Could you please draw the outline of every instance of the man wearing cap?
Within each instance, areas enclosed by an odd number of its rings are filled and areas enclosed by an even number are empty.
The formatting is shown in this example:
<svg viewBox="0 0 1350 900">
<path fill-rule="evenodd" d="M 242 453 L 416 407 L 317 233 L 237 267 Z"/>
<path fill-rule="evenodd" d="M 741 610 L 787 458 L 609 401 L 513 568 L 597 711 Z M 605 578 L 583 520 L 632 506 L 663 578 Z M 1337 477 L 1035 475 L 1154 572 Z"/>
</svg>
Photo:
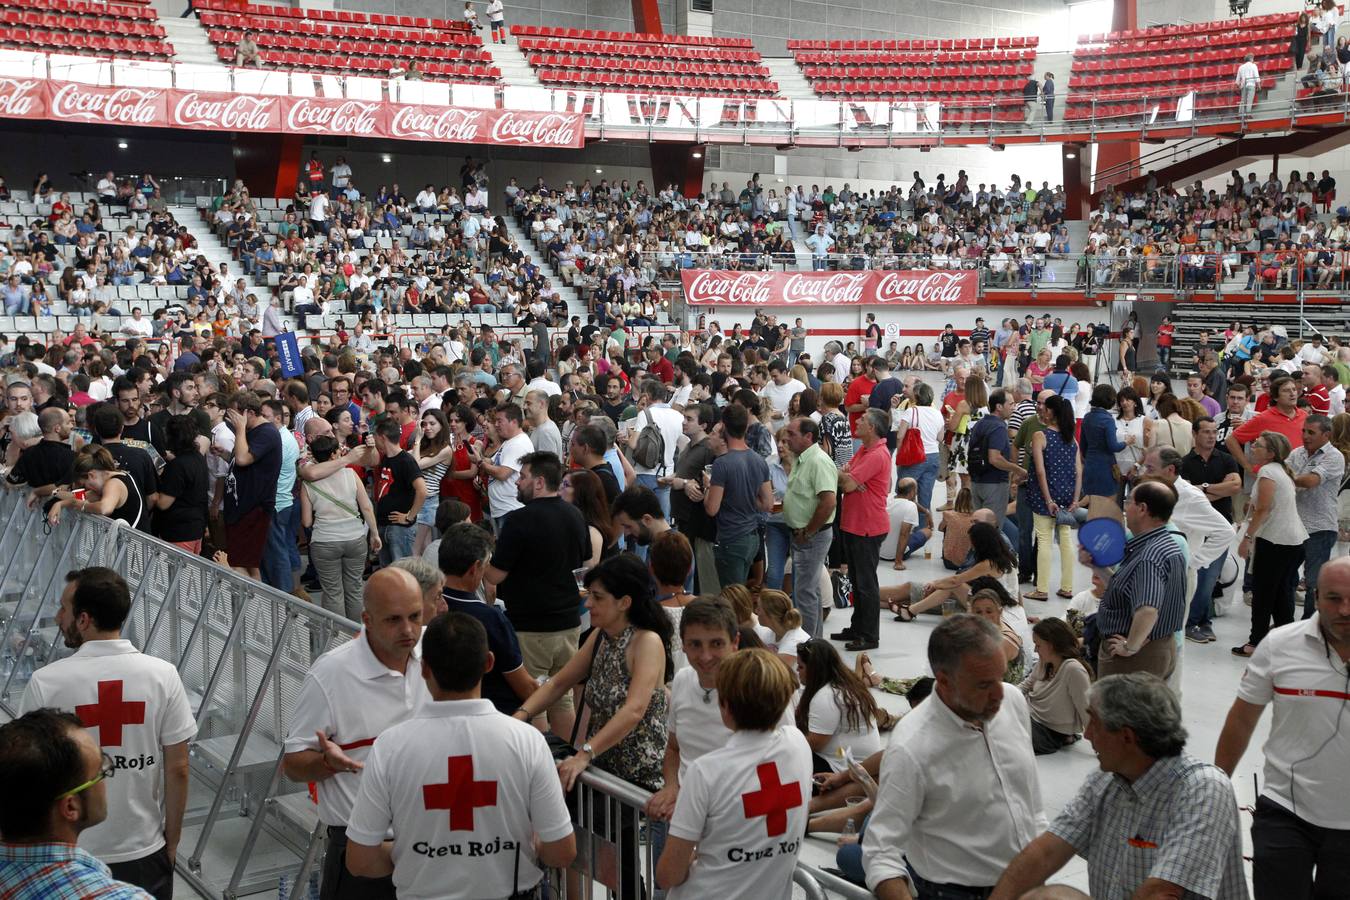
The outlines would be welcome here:
<svg viewBox="0 0 1350 900">
<path fill-rule="evenodd" d="M 369 753 L 348 827 L 347 869 L 354 875 L 369 879 L 391 878 L 399 898 L 442 900 L 530 896 L 548 868 L 566 867 L 576 855 L 575 836 L 553 760 L 542 734 L 528 724 L 503 715 L 481 695 L 482 678 L 495 664 L 482 623 L 465 613 L 447 612 L 432 620 L 423 637 L 420 673 L 430 699 L 414 716 L 379 735 Z"/>
<path fill-rule="evenodd" d="M 371 575 L 363 594 L 362 631 L 353 639 L 318 658 L 307 673 L 295 705 L 295 715 L 285 745 L 283 771 L 292 781 L 317 783 L 318 817 L 327 830 L 328 846 L 322 873 L 320 900 L 392 900 L 397 895 L 388 876 L 367 878 L 349 873 L 345 865 L 347 829 L 365 765 L 376 738 L 388 728 L 412 716 L 430 699 L 420 674 L 422 591 L 412 575 L 398 568 L 384 568 Z"/>
</svg>

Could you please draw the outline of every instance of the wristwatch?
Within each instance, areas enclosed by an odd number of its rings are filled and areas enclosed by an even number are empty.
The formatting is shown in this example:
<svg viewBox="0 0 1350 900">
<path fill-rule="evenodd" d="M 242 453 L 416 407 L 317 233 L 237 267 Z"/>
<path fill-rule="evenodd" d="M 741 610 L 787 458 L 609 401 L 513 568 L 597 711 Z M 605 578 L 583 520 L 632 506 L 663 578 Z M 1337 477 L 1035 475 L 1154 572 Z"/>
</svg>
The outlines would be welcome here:
<svg viewBox="0 0 1350 900">
<path fill-rule="evenodd" d="M 579 750 L 588 755 L 590 761 L 594 761 L 596 755 L 590 743 L 586 741 Z"/>
</svg>

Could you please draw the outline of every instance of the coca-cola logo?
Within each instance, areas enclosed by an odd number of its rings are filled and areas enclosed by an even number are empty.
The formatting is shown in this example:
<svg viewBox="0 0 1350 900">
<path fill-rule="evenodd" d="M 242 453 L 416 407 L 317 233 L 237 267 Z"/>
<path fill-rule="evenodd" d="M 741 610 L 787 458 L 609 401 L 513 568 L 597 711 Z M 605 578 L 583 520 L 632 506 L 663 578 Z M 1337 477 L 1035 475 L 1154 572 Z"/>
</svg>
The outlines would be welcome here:
<svg viewBox="0 0 1350 900">
<path fill-rule="evenodd" d="M 541 113 L 519 113 L 503 110 L 494 120 L 492 126 L 492 138 L 494 142 L 501 143 L 540 146 L 577 146 L 580 142 L 580 117 L 573 114 Z"/>
<path fill-rule="evenodd" d="M 0 116 L 13 117 L 25 117 L 32 114 L 38 97 L 36 92 L 41 82 L 34 80 L 19 80 L 11 78 L 0 78 Z"/>
<path fill-rule="evenodd" d="M 349 100 L 338 102 L 317 101 L 307 98 L 299 98 L 292 101 L 287 113 L 287 123 L 290 130 L 342 134 L 357 136 L 367 136 L 375 134 L 380 103 Z"/>
<path fill-rule="evenodd" d="M 219 128 L 238 131 L 254 131 L 271 129 L 273 122 L 272 112 L 277 98 L 237 95 L 224 99 L 209 99 L 196 92 L 189 92 L 182 95 L 174 107 L 172 115 L 174 124 L 184 127 Z"/>
<path fill-rule="evenodd" d="M 464 143 L 477 142 L 479 138 L 479 123 L 483 113 L 479 111 L 451 108 L 437 110 L 414 106 L 404 106 L 397 109 L 391 120 L 391 132 L 394 137 L 406 137 Z"/>
<path fill-rule="evenodd" d="M 708 304 L 712 303 L 745 305 L 754 304 L 761 305 L 769 303 L 772 298 L 773 275 L 762 273 L 738 273 L 703 270 L 694 276 L 686 289 L 686 301 L 692 304 Z"/>
<path fill-rule="evenodd" d="M 783 301 L 787 303 L 832 304 L 856 304 L 862 302 L 870 272 L 841 272 L 823 276 L 806 273 L 795 273 L 789 277 L 784 287 Z"/>
<path fill-rule="evenodd" d="M 968 280 L 973 274 L 964 272 L 918 271 L 885 272 L 881 277 L 876 289 L 876 301 L 882 303 L 894 302 L 915 303 L 960 303 L 966 301 L 970 292 Z"/>
<path fill-rule="evenodd" d="M 143 125 L 161 124 L 156 102 L 164 95 L 158 90 L 135 88 L 104 88 L 72 84 L 63 85 L 53 96 L 50 113 L 55 117 L 65 119 L 78 119 L 92 122 Z"/>
</svg>

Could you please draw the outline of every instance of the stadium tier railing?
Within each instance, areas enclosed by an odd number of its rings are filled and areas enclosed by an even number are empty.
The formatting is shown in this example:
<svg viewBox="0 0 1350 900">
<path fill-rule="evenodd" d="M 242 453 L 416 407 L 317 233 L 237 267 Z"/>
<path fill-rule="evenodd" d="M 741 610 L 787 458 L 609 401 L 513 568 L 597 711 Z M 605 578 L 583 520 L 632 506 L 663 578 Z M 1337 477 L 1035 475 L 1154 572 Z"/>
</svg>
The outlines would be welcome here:
<svg viewBox="0 0 1350 900">
<path fill-rule="evenodd" d="M 0 711 L 16 716 L 26 686 L 36 670 L 68 655 L 57 619 L 65 572 L 87 566 L 109 566 L 123 575 L 132 593 L 132 606 L 122 634 L 143 652 L 176 665 L 197 719 L 198 733 L 190 745 L 191 785 L 176 872 L 203 896 L 225 900 L 280 889 L 292 897 L 304 897 L 321 863 L 325 842 L 309 787 L 282 776 L 284 746 L 301 683 L 314 657 L 356 636 L 359 625 L 115 521 L 67 510 L 53 526 L 39 505 L 29 507 L 29 492 L 8 486 L 0 492 Z M 602 884 L 624 874 L 600 823 L 629 822 L 638 838 L 641 876 L 654 886 L 653 832 L 643 810 L 650 794 L 595 768 L 582 774 L 577 806 L 578 857 L 572 868 L 586 898 L 612 895 Z M 869 898 L 867 891 L 801 864 L 793 877 L 809 900 Z M 549 877 L 559 884 L 567 875 L 554 871 Z"/>
<path fill-rule="evenodd" d="M 1031 122 L 1024 121 L 1022 98 L 966 103 L 915 96 L 888 97 L 865 95 L 845 100 L 768 98 L 750 99 L 592 90 L 580 84 L 556 89 L 529 86 L 455 83 L 361 76 L 342 76 L 274 68 L 260 69 L 0 50 L 0 79 L 46 79 L 104 86 L 278 96 L 337 98 L 374 103 L 582 114 L 587 138 L 602 138 L 725 142 L 734 136 L 820 143 L 823 139 L 885 147 L 891 143 L 940 143 L 945 136 L 987 135 L 993 145 L 1000 136 L 1070 134 L 1087 139 L 1114 131 L 1147 132 L 1241 121 L 1236 99 L 1219 101 L 1195 91 L 1208 87 L 1232 89 L 1231 82 L 1189 85 L 1171 92 L 1152 89 L 1107 88 L 1095 93 L 1071 90 L 1064 95 L 1075 113 L 1066 120 L 1062 102 L 1058 121 L 1045 122 L 1038 111 Z M 1316 116 L 1325 125 L 1328 113 L 1350 123 L 1350 95 L 1335 93 L 1310 104 L 1296 99 L 1260 99 L 1246 119 L 1293 126 L 1302 117 Z"/>
</svg>

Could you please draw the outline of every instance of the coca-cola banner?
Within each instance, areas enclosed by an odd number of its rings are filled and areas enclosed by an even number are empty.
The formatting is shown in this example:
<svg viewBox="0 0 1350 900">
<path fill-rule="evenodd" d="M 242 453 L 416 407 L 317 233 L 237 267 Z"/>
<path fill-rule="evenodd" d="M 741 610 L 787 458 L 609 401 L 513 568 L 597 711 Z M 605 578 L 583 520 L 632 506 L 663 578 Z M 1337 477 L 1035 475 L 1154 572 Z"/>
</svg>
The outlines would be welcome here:
<svg viewBox="0 0 1350 900">
<path fill-rule="evenodd" d="M 465 143 L 577 148 L 584 145 L 584 118 L 582 114 L 430 106 L 336 98 L 273 96 L 158 88 L 102 86 L 71 82 L 0 77 L 0 117 L 51 119 L 89 123 L 242 132 L 274 132 Z"/>
<path fill-rule="evenodd" d="M 952 271 L 929 270 L 881 271 L 745 272 L 714 270 L 684 270 L 681 274 L 686 302 L 693 305 L 761 306 L 807 305 L 972 305 L 978 302 L 978 272 L 970 270 Z"/>
</svg>

